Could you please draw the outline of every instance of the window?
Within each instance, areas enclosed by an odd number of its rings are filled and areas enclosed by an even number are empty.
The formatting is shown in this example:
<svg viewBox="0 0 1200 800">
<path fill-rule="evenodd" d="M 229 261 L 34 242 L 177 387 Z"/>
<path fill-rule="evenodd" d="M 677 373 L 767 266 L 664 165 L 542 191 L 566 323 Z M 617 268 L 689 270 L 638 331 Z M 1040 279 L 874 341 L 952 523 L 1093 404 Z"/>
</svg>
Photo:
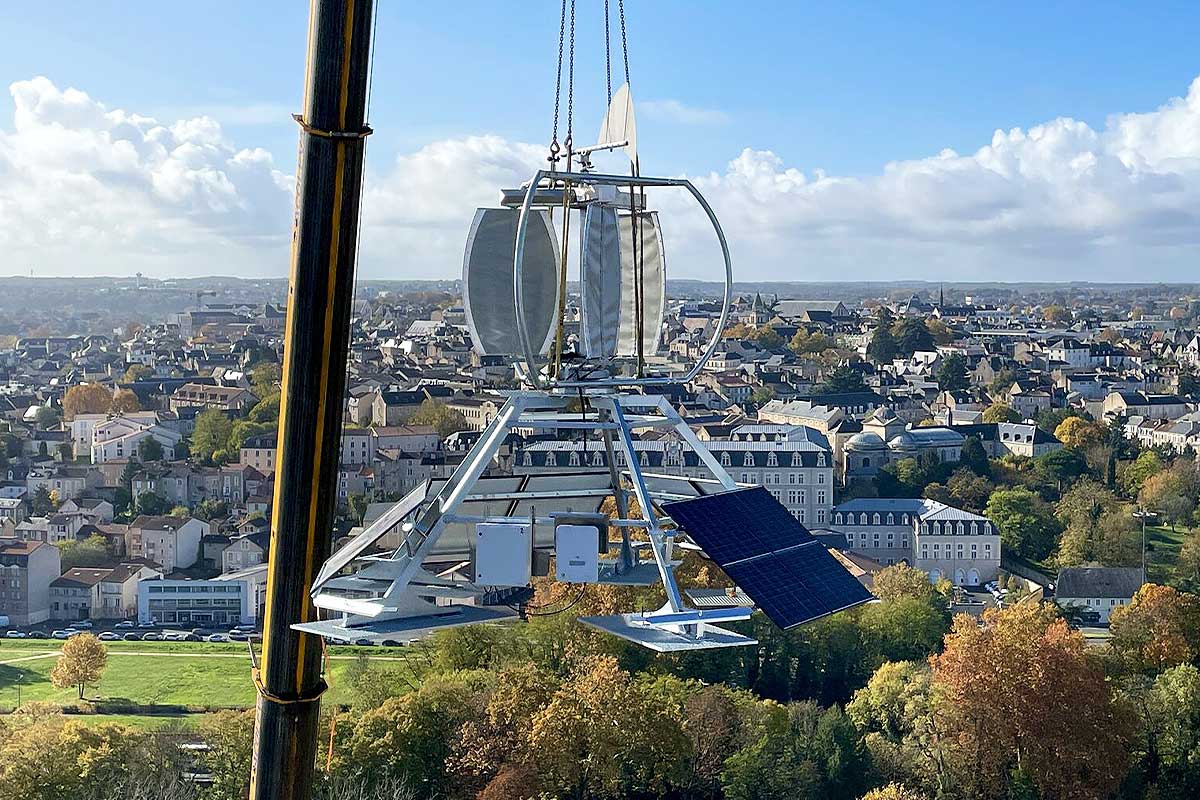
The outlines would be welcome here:
<svg viewBox="0 0 1200 800">
<path fill-rule="evenodd" d="M 817 523 L 824 523 L 826 516 L 825 509 L 817 509 L 816 516 L 817 514 Z"/>
<path fill-rule="evenodd" d="M 875 526 L 881 524 L 881 516 L 877 511 L 873 516 L 872 522 Z"/>
<path fill-rule="evenodd" d="M 840 524 L 839 525 L 843 523 L 843 516 L 841 512 L 837 512 L 835 520 L 836 524 Z"/>
<path fill-rule="evenodd" d="M 817 466 L 822 467 L 826 465 L 825 455 L 824 451 L 817 454 Z"/>
<path fill-rule="evenodd" d="M 743 457 L 743 467 L 753 467 L 755 464 L 752 453 L 746 450 Z"/>
<path fill-rule="evenodd" d="M 731 466 L 731 460 L 728 451 L 722 451 L 720 457 L 720 462 L 723 467 L 727 467 Z"/>
<path fill-rule="evenodd" d="M 816 481 L 820 484 L 824 484 L 825 482 L 825 474 L 823 473 L 818 473 L 818 481 Z"/>
<path fill-rule="evenodd" d="M 894 515 L 889 512 L 886 518 L 886 524 L 890 526 L 894 524 Z"/>
<path fill-rule="evenodd" d="M 767 461 L 767 467 L 778 467 L 778 460 L 777 455 L 774 451 L 768 452 Z"/>
<path fill-rule="evenodd" d="M 817 494 L 817 503 L 823 506 L 826 502 L 826 494 L 824 490 L 819 490 Z"/>
<path fill-rule="evenodd" d="M 791 467 L 798 467 L 802 466 L 802 456 L 798 451 L 794 451 L 791 456 Z"/>
<path fill-rule="evenodd" d="M 575 467 L 580 466 L 580 457 L 577 451 L 572 451 L 569 456 L 569 466 Z"/>
</svg>

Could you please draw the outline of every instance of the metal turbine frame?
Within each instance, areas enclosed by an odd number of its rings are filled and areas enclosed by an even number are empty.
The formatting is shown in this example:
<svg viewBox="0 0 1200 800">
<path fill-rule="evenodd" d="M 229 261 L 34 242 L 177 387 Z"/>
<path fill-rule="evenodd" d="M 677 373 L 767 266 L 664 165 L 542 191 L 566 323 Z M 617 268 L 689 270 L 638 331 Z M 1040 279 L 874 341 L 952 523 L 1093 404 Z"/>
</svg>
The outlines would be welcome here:
<svg viewBox="0 0 1200 800">
<path fill-rule="evenodd" d="M 457 469 L 431 498 L 419 487 L 389 509 L 326 562 L 310 589 L 314 606 L 345 615 L 341 620 L 314 622 L 294 627 L 333 638 L 351 639 L 375 627 L 377 636 L 416 638 L 433 628 L 484 621 L 506 615 L 473 606 L 437 606 L 424 597 L 463 599 L 483 594 L 485 587 L 453 582 L 425 571 L 424 566 L 448 523 L 510 522 L 554 525 L 554 515 L 521 517 L 460 514 L 460 509 L 511 431 L 521 428 L 597 431 L 602 436 L 609 469 L 609 488 L 619 515 L 608 524 L 620 532 L 619 553 L 600 583 L 663 584 L 667 602 L 655 612 L 580 619 L 588 624 L 661 651 L 744 645 L 755 641 L 710 624 L 749 619 L 752 609 L 741 607 L 702 610 L 686 607 L 674 576 L 676 535 L 655 506 L 661 500 L 684 498 L 652 489 L 639 462 L 632 433 L 640 428 L 672 429 L 698 457 L 725 492 L 739 487 L 664 396 L 635 393 L 629 389 L 669 385 L 694 380 L 719 345 L 732 306 L 732 267 L 728 246 L 715 213 L 688 179 L 661 178 L 538 170 L 526 188 L 517 225 L 513 269 L 517 328 L 524 355 L 524 377 L 533 388 L 513 393 Z M 709 218 L 720 245 L 725 267 L 723 303 L 716 329 L 702 354 L 684 375 L 577 380 L 543 379 L 524 319 L 522 272 L 525 238 L 535 195 L 544 183 L 566 187 L 577 185 L 637 187 L 683 187 L 691 193 Z M 364 555 L 370 547 L 399 526 L 403 541 L 389 556 Z M 565 410 L 578 390 L 597 412 L 593 420 Z M 649 541 L 643 544 L 630 541 L 630 529 L 644 529 Z M 640 517 L 629 514 L 629 492 L 639 501 Z M 366 564 L 352 576 L 340 573 L 357 560 Z M 571 492 L 547 492 L 528 499 L 574 496 Z M 615 452 L 624 455 L 625 472 L 616 468 Z M 653 563 L 638 560 L 639 550 L 649 550 Z M 674 476 L 648 476 L 661 480 Z"/>
</svg>

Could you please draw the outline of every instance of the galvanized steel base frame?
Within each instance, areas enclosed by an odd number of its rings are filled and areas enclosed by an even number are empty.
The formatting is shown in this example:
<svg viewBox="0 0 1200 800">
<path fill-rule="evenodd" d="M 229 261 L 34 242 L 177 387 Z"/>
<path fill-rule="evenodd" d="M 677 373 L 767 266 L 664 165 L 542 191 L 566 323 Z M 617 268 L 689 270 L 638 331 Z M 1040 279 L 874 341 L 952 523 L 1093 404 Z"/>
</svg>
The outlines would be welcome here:
<svg viewBox="0 0 1200 800">
<path fill-rule="evenodd" d="M 650 613 L 581 618 L 581 622 L 662 652 L 755 644 L 754 640 L 712 624 L 749 619 L 750 608 L 697 609 L 685 606 L 674 575 L 676 548 L 695 548 L 690 543 L 676 541 L 677 534 L 657 508 L 659 502 L 696 497 L 695 482 L 683 477 L 645 474 L 634 446 L 634 430 L 656 429 L 674 432 L 696 455 L 712 476 L 712 491 L 732 490 L 739 487 L 664 397 L 594 389 L 585 393 L 592 414 L 569 409 L 573 396 L 557 391 L 521 391 L 512 395 L 450 478 L 428 499 L 421 486 L 386 511 L 328 560 L 310 590 L 316 607 L 343 614 L 341 619 L 296 625 L 298 629 L 341 640 L 410 641 L 441 627 L 479 622 L 506 616 L 488 607 L 452 603 L 476 599 L 486 588 L 429 572 L 423 567 L 448 524 L 491 522 L 555 524 L 553 515 L 511 517 L 462 514 L 464 503 L 486 499 L 503 500 L 510 496 L 473 494 L 476 486 L 510 432 L 520 429 L 596 431 L 604 446 L 609 475 L 606 485 L 593 488 L 520 492 L 520 499 L 553 502 L 576 497 L 615 497 L 618 516 L 608 523 L 620 532 L 616 561 L 608 563 L 600 582 L 622 584 L 662 584 L 667 598 L 663 607 Z M 366 555 L 376 541 L 398 529 L 402 543 L 390 554 Z M 632 541 L 632 530 L 646 531 L 646 541 Z M 631 515 L 629 496 L 636 497 L 639 515 Z M 622 453 L 626 470 L 617 469 L 615 452 Z M 354 563 L 361 566 L 356 572 L 346 572 Z"/>
</svg>

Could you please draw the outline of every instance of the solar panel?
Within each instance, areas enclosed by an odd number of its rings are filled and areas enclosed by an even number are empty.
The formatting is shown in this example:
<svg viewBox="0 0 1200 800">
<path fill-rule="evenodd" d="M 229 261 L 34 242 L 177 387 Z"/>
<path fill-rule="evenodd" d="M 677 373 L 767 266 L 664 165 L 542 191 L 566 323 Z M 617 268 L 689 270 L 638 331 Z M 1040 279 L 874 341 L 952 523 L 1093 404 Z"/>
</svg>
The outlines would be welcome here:
<svg viewBox="0 0 1200 800">
<path fill-rule="evenodd" d="M 815 540 L 813 536 L 763 487 L 751 487 L 684 501 L 663 504 L 664 511 L 715 561 L 721 565 L 781 550 Z"/>
<path fill-rule="evenodd" d="M 870 601 L 874 597 L 762 486 L 665 504 L 663 508 L 704 550 L 777 626 L 786 629 Z"/>
<path fill-rule="evenodd" d="M 826 615 L 870 601 L 874 596 L 856 579 L 817 541 L 777 553 L 768 554 L 722 566 L 727 575 L 750 596 L 761 610 L 779 627 L 787 629 Z"/>
</svg>

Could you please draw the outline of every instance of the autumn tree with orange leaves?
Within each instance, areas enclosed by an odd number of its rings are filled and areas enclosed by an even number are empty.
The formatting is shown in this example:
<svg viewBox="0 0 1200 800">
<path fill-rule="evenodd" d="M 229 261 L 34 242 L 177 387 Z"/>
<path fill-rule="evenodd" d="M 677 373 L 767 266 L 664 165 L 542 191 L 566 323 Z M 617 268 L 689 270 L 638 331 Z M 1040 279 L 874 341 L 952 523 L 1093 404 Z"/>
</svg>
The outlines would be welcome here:
<svg viewBox="0 0 1200 800">
<path fill-rule="evenodd" d="M 955 795 L 980 800 L 1006 798 L 1013 782 L 1030 783 L 1045 800 L 1091 800 L 1110 796 L 1127 772 L 1132 719 L 1113 699 L 1100 662 L 1086 651 L 1083 636 L 1069 628 L 1049 605 L 1026 603 L 985 612 L 981 624 L 967 615 L 957 616 L 943 652 L 931 659 L 935 710 Z"/>
<path fill-rule="evenodd" d="M 1193 661 L 1200 656 L 1200 600 L 1195 595 L 1179 591 L 1172 587 L 1153 584 L 1143 584 L 1129 605 L 1115 608 L 1110 615 L 1111 649 L 1120 667 L 1129 672 L 1155 674 L 1174 666 Z"/>
</svg>

